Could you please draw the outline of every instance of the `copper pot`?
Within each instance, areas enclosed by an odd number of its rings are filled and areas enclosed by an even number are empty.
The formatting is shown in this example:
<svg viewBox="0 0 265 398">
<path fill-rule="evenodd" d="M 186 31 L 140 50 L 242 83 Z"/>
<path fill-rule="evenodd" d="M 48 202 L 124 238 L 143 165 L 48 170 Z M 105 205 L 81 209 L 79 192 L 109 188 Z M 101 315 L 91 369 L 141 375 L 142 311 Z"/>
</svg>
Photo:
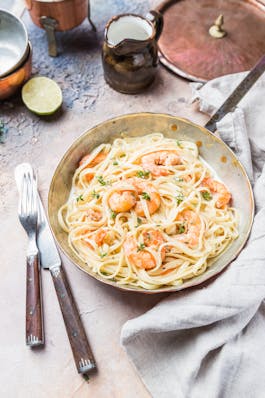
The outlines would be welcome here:
<svg viewBox="0 0 265 398">
<path fill-rule="evenodd" d="M 57 49 L 55 31 L 65 31 L 74 28 L 83 22 L 86 17 L 95 31 L 96 29 L 90 18 L 90 0 L 25 0 L 29 12 L 33 22 L 39 27 L 45 29 L 47 35 L 49 51 L 49 56 L 57 56 Z"/>
<path fill-rule="evenodd" d="M 56 0 L 52 1 L 38 0 L 26 0 L 26 4 L 32 19 L 35 24 L 41 28 L 43 28 L 41 21 L 41 17 L 46 16 L 54 19 L 57 23 L 55 30 L 59 31 L 63 31 L 74 28 L 83 22 L 88 15 L 89 5 L 89 0 Z"/>
<path fill-rule="evenodd" d="M 4 100 L 10 97 L 16 93 L 29 78 L 31 74 L 32 68 L 32 48 L 30 42 L 28 44 L 28 54 L 23 64 L 21 65 L 14 71 L 8 75 L 0 79 L 0 100 Z"/>
</svg>

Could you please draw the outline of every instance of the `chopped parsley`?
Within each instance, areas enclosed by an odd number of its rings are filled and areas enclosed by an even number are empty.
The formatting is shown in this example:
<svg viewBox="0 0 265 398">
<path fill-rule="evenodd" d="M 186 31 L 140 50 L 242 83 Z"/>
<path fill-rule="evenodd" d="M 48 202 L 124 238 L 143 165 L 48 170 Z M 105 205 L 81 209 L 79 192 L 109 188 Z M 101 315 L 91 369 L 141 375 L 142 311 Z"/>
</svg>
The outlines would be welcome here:
<svg viewBox="0 0 265 398">
<path fill-rule="evenodd" d="M 150 195 L 146 192 L 143 192 L 142 195 L 143 199 L 150 201 L 151 199 Z"/>
<path fill-rule="evenodd" d="M 137 177 L 144 179 L 148 177 L 150 175 L 150 171 L 137 171 L 136 176 L 137 174 Z"/>
<path fill-rule="evenodd" d="M 178 205 L 183 202 L 184 198 L 184 196 L 181 192 L 176 198 L 177 202 L 177 206 Z"/>
<path fill-rule="evenodd" d="M 142 223 L 142 219 L 139 217 L 137 217 L 137 225 L 135 225 L 135 228 L 139 227 Z"/>
<path fill-rule="evenodd" d="M 183 178 L 175 177 L 175 180 L 178 182 L 182 182 L 185 180 Z"/>
<path fill-rule="evenodd" d="M 178 224 L 178 229 L 177 233 L 180 234 L 184 233 L 185 231 L 185 224 L 180 224 L 179 226 Z"/>
<path fill-rule="evenodd" d="M 116 218 L 117 214 L 111 209 L 110 208 L 110 213 L 111 219 L 115 220 L 114 219 Z"/>
<path fill-rule="evenodd" d="M 98 176 L 96 177 L 99 183 L 103 186 L 107 185 L 107 183 L 103 178 L 103 176 Z"/>
<path fill-rule="evenodd" d="M 144 243 L 140 243 L 137 248 L 137 252 L 141 251 L 146 247 Z"/>
<path fill-rule="evenodd" d="M 178 140 L 176 140 L 177 146 L 181 147 L 181 142 Z"/>
<path fill-rule="evenodd" d="M 106 252 L 105 252 L 103 253 L 102 254 L 101 252 L 100 257 L 103 258 L 108 255 L 107 254 Z"/>
<path fill-rule="evenodd" d="M 207 201 L 213 200 L 212 199 L 212 195 L 207 191 L 202 191 L 201 194 L 203 198 Z"/>
<path fill-rule="evenodd" d="M 115 160 L 113 163 L 114 166 L 117 166 L 118 164 L 119 163 Z"/>
<path fill-rule="evenodd" d="M 79 195 L 76 199 L 77 202 L 81 201 L 85 201 L 84 200 L 82 193 L 81 195 Z"/>
<path fill-rule="evenodd" d="M 95 192 L 97 191 L 93 190 L 91 195 L 93 195 L 91 196 L 95 199 L 99 199 L 100 198 L 100 194 L 99 194 Z"/>
</svg>

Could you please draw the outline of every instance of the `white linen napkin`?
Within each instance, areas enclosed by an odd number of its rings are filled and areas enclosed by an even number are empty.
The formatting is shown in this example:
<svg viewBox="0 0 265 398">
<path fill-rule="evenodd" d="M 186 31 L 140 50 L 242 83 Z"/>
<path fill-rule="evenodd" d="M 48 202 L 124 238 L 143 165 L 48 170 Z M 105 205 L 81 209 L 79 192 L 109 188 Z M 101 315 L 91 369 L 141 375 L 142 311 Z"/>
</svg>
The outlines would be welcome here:
<svg viewBox="0 0 265 398">
<path fill-rule="evenodd" d="M 189 290 L 173 294 L 161 302 L 148 312 L 137 318 L 127 321 L 121 331 L 121 342 L 132 362 L 135 366 L 147 388 L 154 398 L 238 398 L 265 398 L 265 307 L 264 303 L 265 293 L 265 114 L 265 76 L 263 75 L 239 104 L 235 111 L 227 115 L 218 125 L 218 130 L 223 140 L 233 149 L 244 165 L 253 184 L 256 206 L 256 213 L 250 239 L 236 260 L 220 275 L 206 287 Z M 201 111 L 211 114 L 219 107 L 243 78 L 246 73 L 240 73 L 219 78 L 209 82 L 203 86 L 197 83 L 191 83 L 194 98 L 199 99 Z"/>
</svg>

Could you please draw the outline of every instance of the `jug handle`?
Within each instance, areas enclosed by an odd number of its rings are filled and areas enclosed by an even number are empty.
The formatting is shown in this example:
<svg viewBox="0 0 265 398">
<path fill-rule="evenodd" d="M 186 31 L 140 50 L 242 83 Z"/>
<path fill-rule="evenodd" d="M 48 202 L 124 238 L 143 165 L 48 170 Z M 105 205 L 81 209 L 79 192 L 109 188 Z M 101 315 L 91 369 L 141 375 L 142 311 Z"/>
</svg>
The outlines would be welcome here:
<svg viewBox="0 0 265 398">
<path fill-rule="evenodd" d="M 150 10 L 146 16 L 146 20 L 147 18 L 154 26 L 156 32 L 155 35 L 155 40 L 158 40 L 162 32 L 164 23 L 163 16 L 161 13 L 154 10 Z"/>
</svg>

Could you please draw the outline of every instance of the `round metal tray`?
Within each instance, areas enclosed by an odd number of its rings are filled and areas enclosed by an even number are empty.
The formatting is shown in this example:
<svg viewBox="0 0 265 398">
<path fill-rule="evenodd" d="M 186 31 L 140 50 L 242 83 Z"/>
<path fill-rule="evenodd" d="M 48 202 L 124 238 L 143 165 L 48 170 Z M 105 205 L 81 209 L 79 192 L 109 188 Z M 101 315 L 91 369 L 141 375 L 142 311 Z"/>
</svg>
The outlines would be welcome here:
<svg viewBox="0 0 265 398">
<path fill-rule="evenodd" d="M 265 52 L 265 5 L 261 1 L 251 0 L 217 0 L 213 1 L 205 0 L 166 0 L 155 9 L 164 15 L 164 29 L 159 40 L 160 62 L 175 73 L 191 80 L 204 82 L 223 75 L 251 69 Z M 214 38 L 209 33 L 209 29 L 214 23 L 217 17 L 222 14 L 224 18 L 223 28 L 227 34 L 222 38 Z"/>
</svg>

